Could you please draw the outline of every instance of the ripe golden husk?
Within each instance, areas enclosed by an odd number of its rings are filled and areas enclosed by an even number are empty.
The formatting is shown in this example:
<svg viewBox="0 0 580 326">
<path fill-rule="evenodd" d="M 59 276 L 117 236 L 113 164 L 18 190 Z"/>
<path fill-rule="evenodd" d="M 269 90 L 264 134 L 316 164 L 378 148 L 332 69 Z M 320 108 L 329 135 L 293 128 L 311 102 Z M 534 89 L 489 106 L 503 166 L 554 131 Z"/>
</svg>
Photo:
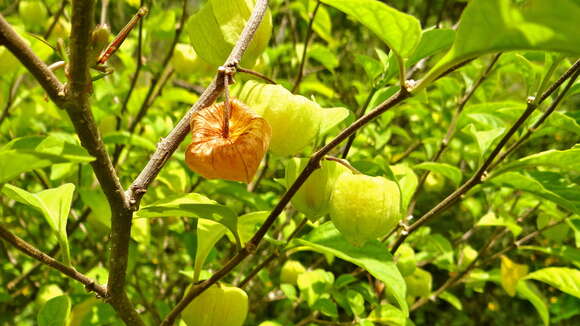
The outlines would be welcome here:
<svg viewBox="0 0 580 326">
<path fill-rule="evenodd" d="M 225 103 L 217 103 L 196 113 L 191 119 L 192 142 L 187 149 L 185 158 L 188 165 L 192 170 L 208 179 L 222 179 L 249 183 L 255 174 L 262 159 L 268 148 L 271 136 L 271 128 L 268 122 L 254 112 L 241 101 L 235 99 L 230 102 L 231 110 L 228 136 L 224 132 L 224 119 Z"/>
</svg>

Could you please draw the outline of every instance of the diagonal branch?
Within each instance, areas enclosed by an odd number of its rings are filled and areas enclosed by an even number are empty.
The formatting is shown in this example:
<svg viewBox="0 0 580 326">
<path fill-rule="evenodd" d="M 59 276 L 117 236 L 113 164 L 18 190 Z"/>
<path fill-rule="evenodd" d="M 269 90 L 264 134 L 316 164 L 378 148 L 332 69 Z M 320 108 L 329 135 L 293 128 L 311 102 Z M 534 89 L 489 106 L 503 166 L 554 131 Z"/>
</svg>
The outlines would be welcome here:
<svg viewBox="0 0 580 326">
<path fill-rule="evenodd" d="M 73 268 L 62 263 L 41 251 L 22 239 L 12 233 L 0 225 L 0 237 L 15 247 L 20 251 L 34 259 L 53 268 L 85 285 L 85 288 L 89 291 L 93 291 L 103 298 L 108 294 L 105 288 L 83 274 L 78 272 Z"/>
</svg>

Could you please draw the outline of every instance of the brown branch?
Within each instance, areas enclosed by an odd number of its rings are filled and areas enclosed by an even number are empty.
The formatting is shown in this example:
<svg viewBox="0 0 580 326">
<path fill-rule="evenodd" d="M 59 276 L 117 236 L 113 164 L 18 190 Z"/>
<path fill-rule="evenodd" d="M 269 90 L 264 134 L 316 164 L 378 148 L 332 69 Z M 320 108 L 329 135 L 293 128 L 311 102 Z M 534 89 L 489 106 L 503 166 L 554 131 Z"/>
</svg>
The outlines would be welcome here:
<svg viewBox="0 0 580 326">
<path fill-rule="evenodd" d="M 0 237 L 15 247 L 20 251 L 32 258 L 37 260 L 42 263 L 47 265 L 67 276 L 85 285 L 85 288 L 89 291 L 95 292 L 102 297 L 106 297 L 107 291 L 105 288 L 83 274 L 51 257 L 17 236 L 13 234 L 1 225 L 0 226 Z"/>
<path fill-rule="evenodd" d="M 65 101 L 64 86 L 57 78 L 52 71 L 48 69 L 47 65 L 38 58 L 32 51 L 32 50 L 7 22 L 1 14 L 0 17 L 0 45 L 4 46 L 18 58 L 21 62 L 36 79 L 47 93 L 51 100 L 61 108 Z"/>
<path fill-rule="evenodd" d="M 482 182 L 490 167 L 500 152 L 510 139 L 529 117 L 538 106 L 556 90 L 555 84 L 561 85 L 567 79 L 573 76 L 576 71 L 580 69 L 580 64 L 574 64 L 568 69 L 556 83 L 542 94 L 539 101 L 529 99 L 527 107 L 524 112 L 502 138 L 478 170 L 474 173 L 472 177 L 463 184 L 451 194 L 444 199 L 405 230 L 393 245 L 391 252 L 394 254 L 407 237 L 412 233 L 458 201 L 464 194 L 476 185 Z"/>
<path fill-rule="evenodd" d="M 223 77 L 222 73 L 218 73 L 212 82 L 200 96 L 198 100 L 188 111 L 166 138 L 162 139 L 158 145 L 157 149 L 145 167 L 134 181 L 127 191 L 127 196 L 133 209 L 137 209 L 140 201 L 150 184 L 155 178 L 190 130 L 190 121 L 192 116 L 196 111 L 212 104 L 223 90 Z M 250 42 L 258 28 L 267 9 L 267 0 L 257 1 L 251 16 L 243 30 L 238 41 L 234 47 L 224 66 L 236 66 L 240 61 Z"/>
</svg>

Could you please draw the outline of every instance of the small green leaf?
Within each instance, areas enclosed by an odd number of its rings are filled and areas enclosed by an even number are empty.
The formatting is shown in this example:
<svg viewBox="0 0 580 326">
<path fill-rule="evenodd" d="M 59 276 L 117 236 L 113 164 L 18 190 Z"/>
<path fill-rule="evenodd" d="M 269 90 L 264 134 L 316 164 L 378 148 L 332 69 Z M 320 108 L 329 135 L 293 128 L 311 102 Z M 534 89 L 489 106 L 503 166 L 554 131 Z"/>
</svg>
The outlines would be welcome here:
<svg viewBox="0 0 580 326">
<path fill-rule="evenodd" d="M 322 135 L 326 133 L 343 121 L 349 116 L 350 112 L 349 110 L 343 107 L 335 107 L 331 108 L 324 108 L 321 110 L 322 116 L 322 120 L 321 122 L 319 134 Z"/>
<path fill-rule="evenodd" d="M 66 295 L 62 295 L 53 298 L 46 302 L 40 310 L 37 317 L 37 321 L 39 326 L 66 326 L 68 321 L 71 310 L 71 302 L 70 298 Z"/>
<path fill-rule="evenodd" d="M 333 274 L 322 269 L 308 270 L 299 274 L 297 280 L 297 284 L 302 296 L 306 301 L 310 307 L 313 307 L 320 298 L 329 297 L 328 291 L 329 291 L 334 281 L 334 277 Z"/>
<path fill-rule="evenodd" d="M 452 29 L 438 28 L 423 31 L 421 39 L 416 50 L 406 63 L 408 67 L 413 65 L 422 59 L 448 49 L 452 46 L 455 36 L 455 31 Z"/>
<path fill-rule="evenodd" d="M 381 303 L 381 305 L 372 311 L 367 318 L 370 321 L 388 325 L 402 326 L 406 326 L 406 316 L 402 311 L 395 307 L 387 303 Z"/>
<path fill-rule="evenodd" d="M 373 32 L 395 52 L 403 59 L 409 58 L 413 53 L 419 43 L 421 36 L 421 27 L 419 22 L 415 17 L 408 15 L 375 0 L 322 0 L 322 2 L 335 8 L 343 12 L 358 21 Z"/>
<path fill-rule="evenodd" d="M 558 289 L 563 292 L 567 293 L 580 299 L 580 271 L 577 269 L 562 267 L 548 267 L 528 274 L 525 278 L 540 281 L 548 284 L 553 287 Z"/>
<path fill-rule="evenodd" d="M 496 139 L 503 135 L 505 128 L 496 128 L 489 130 L 480 131 L 476 129 L 476 127 L 472 124 L 470 124 L 463 130 L 468 134 L 472 136 L 475 141 L 477 145 L 479 150 L 480 157 L 481 159 Z"/>
<path fill-rule="evenodd" d="M 446 301 L 452 305 L 456 309 L 461 311 L 463 307 L 460 299 L 458 298 L 450 292 L 446 291 L 443 291 L 439 296 L 439 298 Z"/>
<path fill-rule="evenodd" d="M 227 227 L 236 237 L 236 241 L 239 245 L 239 240 L 237 228 L 238 218 L 234 211 L 228 207 L 220 204 L 202 195 L 195 193 L 189 193 L 189 194 L 173 196 L 159 201 L 152 204 L 141 207 L 135 214 L 135 218 L 146 218 L 163 217 L 178 216 L 207 219 L 217 222 Z"/>
<path fill-rule="evenodd" d="M 451 180 L 456 186 L 460 184 L 462 178 L 462 174 L 460 169 L 456 167 L 449 164 L 444 163 L 430 162 L 425 162 L 414 166 L 416 168 L 426 170 L 440 174 Z"/>
<path fill-rule="evenodd" d="M 340 233 L 331 222 L 327 222 L 316 228 L 304 238 L 292 240 L 297 243 L 304 246 L 309 250 L 315 251 L 324 254 L 330 254 L 342 259 L 350 262 L 366 270 L 372 275 L 385 283 L 386 289 L 395 299 L 406 317 L 408 314 L 408 307 L 405 299 L 406 287 L 405 283 L 392 258 L 385 245 L 377 241 L 370 241 L 361 247 L 356 247 L 350 244 Z"/>
<path fill-rule="evenodd" d="M 3 188 L 1 192 L 12 199 L 41 211 L 46 220 L 50 226 L 57 234 L 61 248 L 64 254 L 63 262 L 68 265 L 70 264 L 70 252 L 68 244 L 68 240 L 66 230 L 67 220 L 70 209 L 75 188 L 74 184 L 68 183 L 56 188 L 49 189 L 36 193 L 31 193 L 23 189 L 7 184 Z"/>
<path fill-rule="evenodd" d="M 503 287 L 508 294 L 513 297 L 516 293 L 517 285 L 520 279 L 526 276 L 528 272 L 528 267 L 529 266 L 515 263 L 505 256 L 501 256 L 501 283 Z"/>
<path fill-rule="evenodd" d="M 522 229 L 516 222 L 502 217 L 497 217 L 495 213 L 489 212 L 478 221 L 477 226 L 504 226 L 516 237 L 521 233 Z"/>
<path fill-rule="evenodd" d="M 241 243 L 243 244 L 249 241 L 254 234 L 257 230 L 263 223 L 270 213 L 269 211 L 259 211 L 255 212 L 252 212 L 238 217 L 238 231 Z"/>
</svg>

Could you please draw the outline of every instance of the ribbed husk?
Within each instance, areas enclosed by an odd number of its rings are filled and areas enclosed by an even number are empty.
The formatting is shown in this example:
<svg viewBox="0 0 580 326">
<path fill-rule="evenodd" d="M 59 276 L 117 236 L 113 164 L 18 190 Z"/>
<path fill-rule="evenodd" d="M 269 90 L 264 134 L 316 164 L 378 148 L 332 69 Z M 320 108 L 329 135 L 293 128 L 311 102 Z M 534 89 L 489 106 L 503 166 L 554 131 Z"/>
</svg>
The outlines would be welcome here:
<svg viewBox="0 0 580 326">
<path fill-rule="evenodd" d="M 262 159 L 268 148 L 271 136 L 271 128 L 267 121 L 255 113 L 247 106 L 239 100 L 233 99 L 231 103 L 231 113 L 229 121 L 229 135 L 225 138 L 223 130 L 225 103 L 217 103 L 207 108 L 201 110 L 193 116 L 191 123 L 192 135 L 192 142 L 186 150 L 186 162 L 191 169 L 208 179 L 222 179 L 249 183 L 254 176 Z"/>
</svg>

